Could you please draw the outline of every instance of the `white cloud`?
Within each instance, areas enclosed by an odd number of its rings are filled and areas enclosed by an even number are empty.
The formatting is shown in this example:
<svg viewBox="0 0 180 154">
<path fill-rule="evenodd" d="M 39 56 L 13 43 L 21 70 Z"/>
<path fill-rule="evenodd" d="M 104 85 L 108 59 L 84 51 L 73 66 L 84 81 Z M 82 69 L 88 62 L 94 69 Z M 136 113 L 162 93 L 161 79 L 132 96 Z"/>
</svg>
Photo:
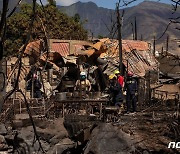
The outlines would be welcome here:
<svg viewBox="0 0 180 154">
<path fill-rule="evenodd" d="M 78 1 L 79 0 L 56 0 L 56 3 L 63 6 L 67 6 L 72 4 Z"/>
</svg>

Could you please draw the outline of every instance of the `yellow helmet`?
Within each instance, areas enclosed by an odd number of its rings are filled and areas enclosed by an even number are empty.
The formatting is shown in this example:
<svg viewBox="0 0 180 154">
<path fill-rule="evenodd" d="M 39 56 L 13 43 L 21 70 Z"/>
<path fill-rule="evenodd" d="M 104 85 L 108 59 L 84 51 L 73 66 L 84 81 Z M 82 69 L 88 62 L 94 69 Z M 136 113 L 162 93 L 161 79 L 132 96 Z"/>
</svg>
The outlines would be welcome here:
<svg viewBox="0 0 180 154">
<path fill-rule="evenodd" d="M 111 74 L 110 76 L 109 74 L 109 79 L 112 80 L 113 78 L 117 78 L 115 74 Z"/>
<path fill-rule="evenodd" d="M 115 76 L 116 74 L 120 74 L 119 70 L 115 70 L 114 72 Z"/>
</svg>

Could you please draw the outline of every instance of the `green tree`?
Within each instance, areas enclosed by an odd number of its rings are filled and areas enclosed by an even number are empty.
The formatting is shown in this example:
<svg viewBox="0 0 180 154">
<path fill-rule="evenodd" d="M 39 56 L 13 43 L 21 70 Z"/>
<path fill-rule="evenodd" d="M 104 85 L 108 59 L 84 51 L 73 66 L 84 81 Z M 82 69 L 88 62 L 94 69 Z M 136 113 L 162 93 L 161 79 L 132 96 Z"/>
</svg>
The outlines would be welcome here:
<svg viewBox="0 0 180 154">
<path fill-rule="evenodd" d="M 100 34 L 98 35 L 98 39 L 100 39 L 104 38 L 104 36 Z"/>
<path fill-rule="evenodd" d="M 54 0 L 48 0 L 49 5 L 57 6 L 56 5 L 56 1 Z"/>
<path fill-rule="evenodd" d="M 48 37 L 48 38 L 59 39 L 69 39 L 82 40 L 86 40 L 87 38 L 87 31 L 85 30 L 84 29 L 82 24 L 75 21 L 73 17 L 69 17 L 58 10 L 58 8 L 53 5 L 47 4 L 43 9 L 38 5 L 37 4 L 36 16 L 34 24 L 32 30 L 32 37 L 30 41 L 35 40 L 46 37 L 45 36 L 43 27 L 45 27 Z M 23 4 L 21 7 L 20 11 L 9 18 L 7 22 L 7 29 L 6 36 L 5 49 L 8 53 L 12 53 L 17 52 L 19 48 L 23 45 L 26 39 L 31 19 L 33 16 L 32 10 L 32 6 L 27 4 Z"/>
<path fill-rule="evenodd" d="M 76 13 L 73 18 L 74 18 L 74 21 L 78 23 L 80 22 L 80 15 L 77 13 Z"/>
</svg>

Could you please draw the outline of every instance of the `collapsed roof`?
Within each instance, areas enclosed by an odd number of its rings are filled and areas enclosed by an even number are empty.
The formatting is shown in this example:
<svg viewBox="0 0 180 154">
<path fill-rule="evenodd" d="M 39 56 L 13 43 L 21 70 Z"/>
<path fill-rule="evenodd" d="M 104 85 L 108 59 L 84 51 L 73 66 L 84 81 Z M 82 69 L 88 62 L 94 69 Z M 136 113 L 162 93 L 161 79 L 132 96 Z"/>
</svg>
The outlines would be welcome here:
<svg viewBox="0 0 180 154">
<path fill-rule="evenodd" d="M 29 43 L 25 51 L 25 55 L 26 54 L 37 59 L 38 56 L 42 61 L 46 61 L 50 63 L 58 70 L 57 63 L 60 59 L 67 63 L 67 62 L 76 64 L 78 58 L 76 57 L 85 56 L 85 60 L 87 63 L 91 63 L 91 65 L 96 65 L 97 59 L 101 59 L 106 60 L 108 66 L 104 73 L 109 74 L 113 73 L 113 71 L 119 67 L 119 58 L 118 41 L 107 38 L 104 39 L 100 39 L 93 42 L 86 41 L 70 40 L 61 40 L 49 39 L 49 46 L 50 52 L 45 51 L 42 52 L 43 49 L 45 49 L 44 42 L 40 40 Z M 143 41 L 127 40 L 122 40 L 123 59 L 123 63 L 126 68 L 135 74 L 139 76 L 144 76 L 147 70 L 157 70 L 158 66 L 158 63 L 152 53 L 150 46 L 147 42 Z"/>
</svg>

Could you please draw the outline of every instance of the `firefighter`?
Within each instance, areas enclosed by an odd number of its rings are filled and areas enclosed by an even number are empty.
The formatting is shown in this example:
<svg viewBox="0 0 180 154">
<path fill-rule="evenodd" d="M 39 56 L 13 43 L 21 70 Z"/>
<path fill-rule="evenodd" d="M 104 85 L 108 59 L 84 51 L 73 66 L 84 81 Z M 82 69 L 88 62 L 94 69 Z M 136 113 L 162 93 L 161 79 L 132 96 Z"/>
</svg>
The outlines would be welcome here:
<svg viewBox="0 0 180 154">
<path fill-rule="evenodd" d="M 91 84 L 89 80 L 87 78 L 86 72 L 81 72 L 80 75 L 80 80 L 77 80 L 76 83 L 76 89 L 79 90 L 80 90 L 80 87 L 82 91 L 84 91 L 89 92 L 91 89 Z"/>
<path fill-rule="evenodd" d="M 136 107 L 137 99 L 137 82 L 133 76 L 133 73 L 132 72 L 128 72 L 127 79 L 125 86 L 126 92 L 126 97 L 127 109 L 127 113 L 131 112 L 130 111 L 130 108 L 132 104 L 132 112 L 136 112 L 136 109 L 137 105 Z"/>
<path fill-rule="evenodd" d="M 120 75 L 120 74 L 119 70 L 115 70 L 114 73 L 117 77 L 117 79 L 123 89 L 124 86 L 124 77 Z"/>
<path fill-rule="evenodd" d="M 41 93 L 41 89 L 40 91 L 42 85 L 41 84 L 39 80 L 38 79 L 36 74 L 33 74 L 33 78 L 28 81 L 27 91 L 28 90 L 32 91 L 31 92 L 31 97 L 33 93 L 33 98 L 41 98 L 42 97 Z M 32 83 L 33 81 L 33 85 L 32 87 Z"/>
<path fill-rule="evenodd" d="M 109 77 L 110 81 L 110 90 L 112 98 L 113 104 L 118 107 L 120 107 L 122 104 L 123 100 L 122 87 L 119 82 L 118 83 L 117 76 L 115 74 L 111 74 Z"/>
</svg>

